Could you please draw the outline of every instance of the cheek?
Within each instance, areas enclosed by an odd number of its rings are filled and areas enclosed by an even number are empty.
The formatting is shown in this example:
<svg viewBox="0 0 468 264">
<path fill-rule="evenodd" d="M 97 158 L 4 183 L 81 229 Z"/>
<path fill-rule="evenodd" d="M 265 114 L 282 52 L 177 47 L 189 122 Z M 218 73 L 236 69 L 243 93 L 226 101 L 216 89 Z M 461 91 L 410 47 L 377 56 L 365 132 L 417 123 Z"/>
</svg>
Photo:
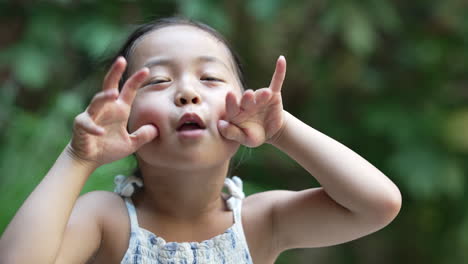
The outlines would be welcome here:
<svg viewBox="0 0 468 264">
<path fill-rule="evenodd" d="M 167 117 L 167 113 L 164 112 L 164 104 L 162 100 L 158 100 L 149 96 L 142 95 L 137 97 L 133 103 L 132 106 L 128 122 L 128 129 L 130 133 L 134 132 L 136 130 L 140 127 L 146 124 L 153 124 L 159 129 L 163 117 Z"/>
<path fill-rule="evenodd" d="M 214 111 L 213 112 L 217 115 L 218 119 L 225 119 L 226 115 L 226 96 L 227 94 L 231 89 L 222 91 L 214 93 L 213 92 L 210 96 L 212 99 L 213 103 L 212 103 Z M 234 90 L 235 95 L 238 100 L 240 99 L 240 93 Z"/>
<path fill-rule="evenodd" d="M 216 109 L 215 112 L 218 120 L 223 119 L 227 118 L 226 117 L 226 109 L 225 104 L 224 102 L 220 102 L 216 105 Z"/>
</svg>

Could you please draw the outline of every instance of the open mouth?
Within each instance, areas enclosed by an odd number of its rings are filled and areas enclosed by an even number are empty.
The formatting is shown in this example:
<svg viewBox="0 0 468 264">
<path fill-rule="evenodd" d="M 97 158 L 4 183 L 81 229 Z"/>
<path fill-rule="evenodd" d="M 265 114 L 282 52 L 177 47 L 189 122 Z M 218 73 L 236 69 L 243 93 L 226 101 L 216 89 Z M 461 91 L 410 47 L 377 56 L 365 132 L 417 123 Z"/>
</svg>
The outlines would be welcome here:
<svg viewBox="0 0 468 264">
<path fill-rule="evenodd" d="M 202 129 L 202 127 L 197 123 L 189 122 L 187 122 L 183 124 L 177 129 L 177 131 L 194 130 L 198 129 Z"/>
<path fill-rule="evenodd" d="M 194 130 L 205 129 L 206 127 L 203 121 L 197 114 L 192 113 L 188 113 L 183 115 L 181 119 L 179 120 L 177 128 L 177 131 L 185 131 Z"/>
</svg>

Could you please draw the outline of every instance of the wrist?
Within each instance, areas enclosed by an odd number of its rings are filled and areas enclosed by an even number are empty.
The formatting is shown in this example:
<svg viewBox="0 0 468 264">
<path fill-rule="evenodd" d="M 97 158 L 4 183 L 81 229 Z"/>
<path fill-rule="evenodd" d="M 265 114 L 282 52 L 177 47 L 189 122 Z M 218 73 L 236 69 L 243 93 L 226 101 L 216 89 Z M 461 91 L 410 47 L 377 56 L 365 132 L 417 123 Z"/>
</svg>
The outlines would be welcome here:
<svg viewBox="0 0 468 264">
<path fill-rule="evenodd" d="M 283 122 L 281 128 L 266 142 L 278 148 L 282 141 L 283 141 L 286 128 L 288 126 L 289 120 L 291 117 L 291 113 L 290 115 L 287 111 L 283 110 Z"/>
<path fill-rule="evenodd" d="M 68 158 L 75 164 L 85 169 L 90 171 L 90 173 L 97 169 L 100 165 L 95 161 L 94 161 L 87 159 L 82 158 L 77 152 L 71 145 L 71 143 L 69 143 L 65 148 L 64 153 L 66 156 Z"/>
</svg>

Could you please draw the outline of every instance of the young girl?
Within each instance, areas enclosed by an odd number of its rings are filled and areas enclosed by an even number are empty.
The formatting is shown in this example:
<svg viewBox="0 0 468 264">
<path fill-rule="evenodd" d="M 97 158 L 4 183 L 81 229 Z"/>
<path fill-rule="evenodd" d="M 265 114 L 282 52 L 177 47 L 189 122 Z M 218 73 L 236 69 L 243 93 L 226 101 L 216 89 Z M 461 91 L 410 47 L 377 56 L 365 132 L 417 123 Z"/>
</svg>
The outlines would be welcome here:
<svg viewBox="0 0 468 264">
<path fill-rule="evenodd" d="M 281 90 L 286 70 L 286 59 L 280 55 L 270 85 L 266 88 L 244 91 L 242 75 L 238 61 L 224 39 L 217 32 L 205 25 L 183 19 L 174 18 L 160 20 L 140 27 L 129 39 L 104 79 L 102 91 L 95 95 L 86 111 L 76 117 L 72 139 L 46 176 L 23 204 L 0 239 L 0 263 L 273 263 L 279 254 L 287 249 L 329 246 L 352 240 L 379 230 L 394 219 L 401 207 L 401 196 L 397 187 L 375 167 L 346 147 L 309 126 L 284 110 L 282 106 Z M 295 192 L 278 190 L 260 193 L 244 198 L 241 179 L 226 179 L 230 160 L 240 145 L 256 147 L 265 143 L 273 145 L 291 156 L 321 183 L 322 187 Z M 90 173 L 100 166 L 125 157 L 135 152 L 142 179 L 123 180 L 134 184 L 117 186 L 118 194 L 101 191 L 91 192 L 77 198 Z M 139 184 L 144 186 L 132 194 L 132 189 Z M 225 185 L 230 194 L 221 193 Z"/>
</svg>

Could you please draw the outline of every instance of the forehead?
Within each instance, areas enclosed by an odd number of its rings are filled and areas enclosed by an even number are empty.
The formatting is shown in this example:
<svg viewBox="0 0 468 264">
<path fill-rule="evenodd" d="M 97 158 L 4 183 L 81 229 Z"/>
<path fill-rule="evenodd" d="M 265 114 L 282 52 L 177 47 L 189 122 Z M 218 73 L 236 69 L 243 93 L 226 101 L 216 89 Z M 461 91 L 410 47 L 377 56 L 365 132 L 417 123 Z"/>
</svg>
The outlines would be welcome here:
<svg viewBox="0 0 468 264">
<path fill-rule="evenodd" d="M 138 39 L 133 46 L 129 56 L 129 69 L 130 73 L 134 72 L 145 65 L 148 61 L 160 58 L 168 59 L 178 62 L 182 62 L 192 61 L 202 57 L 213 57 L 228 65 L 232 65 L 230 53 L 226 46 L 219 40 L 207 32 L 192 26 L 184 25 L 174 25 L 165 27 L 149 32 Z"/>
</svg>

